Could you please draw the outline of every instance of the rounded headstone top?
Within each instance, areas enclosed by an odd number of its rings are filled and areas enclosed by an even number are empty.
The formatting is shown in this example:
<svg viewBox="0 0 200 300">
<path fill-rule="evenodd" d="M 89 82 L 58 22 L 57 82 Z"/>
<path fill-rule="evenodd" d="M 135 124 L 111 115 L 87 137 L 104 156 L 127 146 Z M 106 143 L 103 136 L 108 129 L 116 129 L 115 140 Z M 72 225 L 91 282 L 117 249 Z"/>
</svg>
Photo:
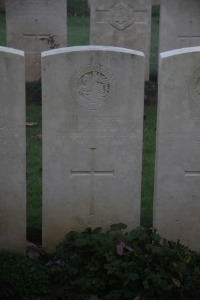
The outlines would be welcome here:
<svg viewBox="0 0 200 300">
<path fill-rule="evenodd" d="M 140 51 L 130 49 L 121 47 L 105 46 L 96 46 L 90 45 L 92 46 L 78 46 L 68 47 L 56 49 L 51 50 L 42 52 L 42 57 L 48 56 L 51 55 L 67 53 L 71 52 L 75 52 L 92 51 L 107 51 L 114 52 L 125 53 L 140 56 L 144 57 L 144 53 Z"/>
</svg>

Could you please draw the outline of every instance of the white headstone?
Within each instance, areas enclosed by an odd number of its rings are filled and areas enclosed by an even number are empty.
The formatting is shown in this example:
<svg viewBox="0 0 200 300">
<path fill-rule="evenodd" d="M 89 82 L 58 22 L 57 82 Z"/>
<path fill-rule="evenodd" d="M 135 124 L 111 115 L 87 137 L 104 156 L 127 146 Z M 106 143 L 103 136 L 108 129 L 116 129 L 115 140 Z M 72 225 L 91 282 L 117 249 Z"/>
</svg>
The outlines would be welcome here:
<svg viewBox="0 0 200 300">
<path fill-rule="evenodd" d="M 200 0 L 161 0 L 160 26 L 159 41 L 159 51 L 162 52 L 166 51 L 180 48 L 196 46 L 200 46 Z"/>
<path fill-rule="evenodd" d="M 200 225 L 200 191 L 199 187 L 200 183 L 200 87 L 200 46 L 193 48 L 188 48 L 166 52 L 161 54 L 159 77 L 159 91 L 157 133 L 157 146 L 155 188 L 154 219 L 154 225 L 164 237 L 174 240 L 178 240 L 195 250 L 200 251 L 200 241 L 199 237 Z"/>
<path fill-rule="evenodd" d="M 41 76 L 41 52 L 52 48 L 56 48 L 66 46 L 67 31 L 66 24 L 67 17 L 66 16 L 66 0 L 28 0 L 24 1 L 18 0 L 6 0 L 7 40 L 7 45 L 14 48 L 24 50 L 26 57 L 26 81 L 31 81 L 38 80 Z"/>
<path fill-rule="evenodd" d="M 129 229 L 139 226 L 140 222 L 141 157 L 142 153 L 143 99 L 144 57 L 141 52 L 121 48 L 94 46 L 74 47 L 44 52 L 42 56 L 43 108 L 43 247 L 50 251 L 64 238 L 65 234 L 71 230 L 84 230 L 88 227 L 96 227 L 109 228 L 110 224 L 122 222 L 128 225 Z"/>
<path fill-rule="evenodd" d="M 151 26 L 151 0 L 100 0 L 92 0 L 90 3 L 91 16 L 90 25 L 90 45 L 102 45 L 122 47 L 138 50 L 144 52 L 145 56 L 145 79 L 149 80 L 149 68 L 150 48 Z"/>
<path fill-rule="evenodd" d="M 6 250 L 18 252 L 25 254 L 26 248 L 26 178 L 25 125 L 25 79 L 24 52 L 4 47 L 0 47 L 0 133 L 0 175 L 0 250 Z"/>
</svg>

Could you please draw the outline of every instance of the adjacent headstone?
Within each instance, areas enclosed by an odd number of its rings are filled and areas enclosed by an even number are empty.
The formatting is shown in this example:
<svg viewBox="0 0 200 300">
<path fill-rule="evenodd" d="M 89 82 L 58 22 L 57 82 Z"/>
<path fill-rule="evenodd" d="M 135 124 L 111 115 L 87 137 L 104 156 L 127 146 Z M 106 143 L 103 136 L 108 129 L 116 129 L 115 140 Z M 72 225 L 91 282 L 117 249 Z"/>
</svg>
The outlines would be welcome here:
<svg viewBox="0 0 200 300">
<path fill-rule="evenodd" d="M 145 56 L 145 79 L 149 80 L 149 67 L 150 47 L 151 25 L 151 0 L 106 0 L 92 0 L 90 3 L 91 16 L 90 25 L 90 45 L 102 45 L 123 47 L 138 50 L 144 52 Z"/>
<path fill-rule="evenodd" d="M 193 48 L 188 48 L 166 52 L 161 54 L 159 77 L 159 90 L 157 136 L 157 145 L 156 166 L 155 189 L 154 218 L 154 225 L 159 231 L 162 236 L 174 240 L 178 240 L 195 250 L 200 251 L 200 241 L 199 237 L 200 225 L 199 219 L 200 213 L 200 191 L 199 187 L 200 183 L 200 110 L 200 46 Z"/>
<path fill-rule="evenodd" d="M 67 35 L 66 28 L 66 0 L 28 0 L 24 1 L 18 0 L 6 0 L 6 7 L 7 31 L 7 45 L 14 48 L 24 50 L 26 57 L 26 81 L 31 81 L 38 80 L 41 75 L 41 51 L 66 46 L 66 39 Z"/>
<path fill-rule="evenodd" d="M 144 62 L 144 55 L 140 52 L 121 48 L 94 46 L 74 47 L 49 51 L 42 53 L 43 113 L 43 248 L 50 252 L 58 242 L 62 241 L 66 233 L 72 230 L 84 230 L 88 227 L 96 227 L 109 228 L 110 224 L 122 222 L 128 225 L 129 229 L 139 226 L 140 222 L 141 159 L 142 155 L 143 102 Z"/>
<path fill-rule="evenodd" d="M 196 46 L 200 46 L 200 0 L 161 0 L 160 30 L 159 39 L 159 51 L 162 52 L 166 51 L 180 48 Z"/>
<path fill-rule="evenodd" d="M 26 248 L 26 179 L 25 126 L 25 79 L 24 52 L 8 48 L 0 47 L 0 133 L 0 204 L 0 250 L 4 250 L 13 251 L 25 254 Z"/>
</svg>

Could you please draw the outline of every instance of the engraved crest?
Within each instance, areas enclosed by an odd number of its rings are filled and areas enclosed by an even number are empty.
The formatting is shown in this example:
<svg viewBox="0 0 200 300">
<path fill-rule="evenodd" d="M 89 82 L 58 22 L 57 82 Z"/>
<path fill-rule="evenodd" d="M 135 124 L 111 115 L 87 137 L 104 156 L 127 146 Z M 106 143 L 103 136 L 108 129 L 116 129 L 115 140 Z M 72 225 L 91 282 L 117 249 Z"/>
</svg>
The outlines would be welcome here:
<svg viewBox="0 0 200 300">
<path fill-rule="evenodd" d="M 109 24 L 116 28 L 120 30 L 122 30 L 126 28 L 131 25 L 132 25 L 133 21 L 134 10 L 133 9 L 130 5 L 126 4 L 122 3 L 116 4 L 110 9 L 109 14 Z"/>
<path fill-rule="evenodd" d="M 86 109 L 93 110 L 100 109 L 107 105 L 109 100 L 113 97 L 116 89 L 116 82 L 113 74 L 106 67 L 99 65 L 88 65 L 83 67 L 80 71 L 76 72 L 72 78 L 71 85 L 71 92 L 74 100 L 82 107 Z"/>
<path fill-rule="evenodd" d="M 200 68 L 198 68 L 192 75 L 189 82 L 189 93 L 192 98 L 199 107 L 200 105 Z"/>
</svg>

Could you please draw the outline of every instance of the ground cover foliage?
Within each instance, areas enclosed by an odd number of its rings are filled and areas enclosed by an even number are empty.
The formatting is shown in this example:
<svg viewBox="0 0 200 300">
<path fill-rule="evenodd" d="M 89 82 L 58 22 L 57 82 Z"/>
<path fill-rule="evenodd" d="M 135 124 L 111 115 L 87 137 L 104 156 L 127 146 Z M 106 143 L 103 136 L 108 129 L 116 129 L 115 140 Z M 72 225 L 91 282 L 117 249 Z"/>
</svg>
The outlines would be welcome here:
<svg viewBox="0 0 200 300">
<path fill-rule="evenodd" d="M 30 258 L 17 256 L 12 254 L 4 253 L 0 253 L 0 263 L 1 267 L 0 278 L 0 299 L 33 299 L 33 296 L 40 296 L 44 299 L 65 299 L 72 300 L 89 299 L 91 295 L 96 295 L 103 300 L 155 300 L 160 299 L 165 300 L 191 300 L 199 299 L 200 287 L 200 256 L 179 243 L 172 242 L 162 239 L 154 229 L 149 229 L 139 228 L 129 232 L 124 231 L 127 227 L 123 224 L 113 224 L 107 232 L 102 232 L 99 227 L 93 230 L 89 228 L 82 233 L 74 232 L 67 233 L 65 240 L 57 246 L 55 253 L 51 256 L 43 254 L 39 260 L 31 260 Z"/>
</svg>

